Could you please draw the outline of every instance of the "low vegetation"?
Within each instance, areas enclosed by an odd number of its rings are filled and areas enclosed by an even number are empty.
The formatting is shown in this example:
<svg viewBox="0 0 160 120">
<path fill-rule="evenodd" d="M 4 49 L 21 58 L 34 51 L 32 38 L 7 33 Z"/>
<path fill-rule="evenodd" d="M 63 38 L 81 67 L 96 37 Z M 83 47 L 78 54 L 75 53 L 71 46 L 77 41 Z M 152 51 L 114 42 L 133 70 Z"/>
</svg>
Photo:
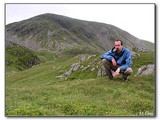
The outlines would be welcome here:
<svg viewBox="0 0 160 120">
<path fill-rule="evenodd" d="M 31 68 L 20 71 L 10 74 L 6 74 L 6 85 L 5 112 L 6 116 L 155 116 L 156 111 L 155 106 L 155 73 L 149 75 L 143 76 L 134 76 L 138 69 L 140 67 L 147 64 L 154 64 L 154 53 L 149 52 L 147 53 L 139 53 L 140 57 L 133 59 L 133 67 L 134 73 L 129 77 L 129 81 L 125 82 L 121 79 L 121 76 L 119 76 L 110 82 L 106 77 L 97 77 L 97 71 L 92 72 L 88 69 L 82 72 L 78 70 L 69 76 L 64 80 L 59 79 L 56 77 L 69 70 L 71 65 L 79 61 L 78 57 L 65 56 L 57 59 L 56 58 L 51 61 L 41 63 Z M 97 55 L 82 64 L 86 65 L 94 60 L 100 61 L 99 56 L 101 55 Z M 46 61 L 42 56 L 44 55 L 41 52 L 41 58 Z M 51 57 L 47 54 L 48 58 Z"/>
<path fill-rule="evenodd" d="M 5 61 L 6 68 L 7 74 L 8 74 L 14 70 L 17 71 L 21 71 L 28 68 L 32 68 L 31 67 L 40 63 L 40 60 L 36 54 L 32 51 L 27 48 L 20 46 L 16 44 L 14 44 L 11 46 L 6 48 Z"/>
</svg>

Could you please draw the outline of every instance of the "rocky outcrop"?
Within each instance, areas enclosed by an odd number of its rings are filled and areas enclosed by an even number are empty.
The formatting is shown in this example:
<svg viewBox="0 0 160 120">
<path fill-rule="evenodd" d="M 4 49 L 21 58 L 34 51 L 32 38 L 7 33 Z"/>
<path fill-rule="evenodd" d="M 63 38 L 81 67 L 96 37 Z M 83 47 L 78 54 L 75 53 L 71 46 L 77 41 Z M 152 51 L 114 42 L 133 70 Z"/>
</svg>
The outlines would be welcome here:
<svg viewBox="0 0 160 120">
<path fill-rule="evenodd" d="M 85 66 L 84 64 L 83 66 L 83 63 L 90 59 L 91 59 L 97 55 L 91 55 L 89 56 L 78 56 L 80 57 L 79 60 L 80 58 L 79 62 L 75 63 L 72 64 L 69 70 L 70 71 L 68 71 L 61 75 L 56 77 L 56 78 L 63 79 L 68 79 L 66 77 L 70 75 L 74 72 L 78 70 L 79 69 L 83 72 L 86 70 L 90 69 L 91 73 L 92 72 L 96 70 L 99 70 L 100 66 L 99 68 L 100 61 L 96 61 L 94 60 Z"/>
<path fill-rule="evenodd" d="M 150 74 L 155 72 L 155 68 L 154 64 L 151 64 L 143 66 L 142 67 L 138 69 L 138 71 L 135 75 L 135 76 L 146 75 Z"/>
</svg>

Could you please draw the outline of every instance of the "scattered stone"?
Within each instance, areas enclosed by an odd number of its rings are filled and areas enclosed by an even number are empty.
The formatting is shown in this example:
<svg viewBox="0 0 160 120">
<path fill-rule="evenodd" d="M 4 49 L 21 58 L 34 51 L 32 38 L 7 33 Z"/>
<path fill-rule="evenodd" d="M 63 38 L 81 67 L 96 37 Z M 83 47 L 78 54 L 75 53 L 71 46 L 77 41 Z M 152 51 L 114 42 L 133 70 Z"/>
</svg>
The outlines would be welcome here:
<svg viewBox="0 0 160 120">
<path fill-rule="evenodd" d="M 97 69 L 99 69 L 99 66 L 96 66 Z"/>
<path fill-rule="evenodd" d="M 67 80 L 67 78 L 61 75 L 59 76 L 55 77 L 59 79 L 62 80 Z"/>
<path fill-rule="evenodd" d="M 83 66 L 82 64 L 80 67 L 81 69 L 85 67 Z"/>
<path fill-rule="evenodd" d="M 92 72 L 96 69 L 94 68 L 92 68 L 91 71 Z"/>
<path fill-rule="evenodd" d="M 80 62 L 84 62 L 86 59 L 86 57 L 82 57 L 81 59 L 80 57 Z"/>
<path fill-rule="evenodd" d="M 71 67 L 71 71 L 75 71 L 78 70 L 79 66 L 80 68 L 80 62 L 76 63 L 74 63 Z"/>
<path fill-rule="evenodd" d="M 67 72 L 62 75 L 64 76 L 69 76 L 72 72 L 72 70 L 71 70 L 67 71 Z"/>
<path fill-rule="evenodd" d="M 139 57 L 140 57 L 140 54 L 137 53 L 133 51 L 131 51 L 131 54 L 132 58 Z"/>
<path fill-rule="evenodd" d="M 71 69 L 70 67 L 69 71 L 66 72 L 61 75 L 56 77 L 57 78 L 62 79 L 60 80 L 64 80 L 68 78 L 66 77 L 72 74 L 72 73 L 76 71 L 80 68 L 82 69 L 82 71 L 86 70 L 92 66 L 96 66 L 97 67 L 93 67 L 91 70 L 91 72 L 95 71 L 96 69 L 99 70 L 100 68 L 98 65 L 102 62 L 100 61 L 95 61 L 95 60 L 88 64 L 87 66 L 81 65 L 81 63 L 90 59 L 93 57 L 97 56 L 95 55 L 91 55 L 87 57 L 85 56 L 81 56 L 77 57 L 80 58 L 80 61 L 71 65 Z"/>
<path fill-rule="evenodd" d="M 87 69 L 89 67 L 85 67 L 81 70 L 83 71 Z"/>
</svg>

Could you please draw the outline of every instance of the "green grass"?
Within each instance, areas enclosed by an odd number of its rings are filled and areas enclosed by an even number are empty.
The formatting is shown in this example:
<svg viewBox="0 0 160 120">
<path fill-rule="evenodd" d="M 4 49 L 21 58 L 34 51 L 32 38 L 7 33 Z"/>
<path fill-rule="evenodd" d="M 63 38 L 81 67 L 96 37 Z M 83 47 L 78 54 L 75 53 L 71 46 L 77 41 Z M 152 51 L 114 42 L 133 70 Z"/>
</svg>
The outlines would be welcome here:
<svg viewBox="0 0 160 120">
<path fill-rule="evenodd" d="M 29 68 L 40 63 L 40 61 L 36 54 L 32 51 L 25 47 L 22 47 L 15 44 L 14 44 L 10 47 L 6 48 L 5 60 L 6 70 L 7 71 L 6 74 L 9 74 L 13 72 L 14 71 L 21 71 L 25 69 Z"/>
<path fill-rule="evenodd" d="M 83 72 L 79 69 L 64 80 L 57 79 L 56 76 L 60 75 L 69 70 L 71 65 L 79 61 L 79 56 L 74 57 L 66 59 L 66 57 L 59 59 L 55 59 L 55 61 L 46 62 L 38 65 L 32 68 L 9 75 L 6 75 L 6 93 L 5 112 L 6 116 L 154 116 L 156 111 L 155 110 L 155 73 L 149 75 L 143 76 L 137 76 L 131 75 L 128 82 L 123 82 L 120 76 L 111 81 L 108 80 L 104 77 L 96 77 L 97 71 L 92 72 L 91 73 L 89 69 Z M 142 59 L 138 58 L 133 60 L 133 70 L 135 71 L 142 65 L 150 63 L 154 63 L 153 53 L 140 53 Z M 95 60 L 99 61 L 99 55 L 97 55 L 87 61 L 82 63 L 84 66 Z"/>
</svg>

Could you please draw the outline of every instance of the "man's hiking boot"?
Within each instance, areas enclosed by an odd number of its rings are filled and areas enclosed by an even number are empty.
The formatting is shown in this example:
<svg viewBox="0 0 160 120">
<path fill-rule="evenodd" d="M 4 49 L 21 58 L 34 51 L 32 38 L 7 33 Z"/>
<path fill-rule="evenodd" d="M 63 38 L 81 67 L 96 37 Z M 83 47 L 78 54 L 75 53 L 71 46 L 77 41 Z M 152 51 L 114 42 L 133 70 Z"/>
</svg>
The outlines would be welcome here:
<svg viewBox="0 0 160 120">
<path fill-rule="evenodd" d="M 129 81 L 127 79 L 128 75 L 123 74 L 123 80 L 125 81 Z"/>
<path fill-rule="evenodd" d="M 108 76 L 109 81 L 110 80 L 113 80 L 113 76 L 111 75 L 112 76 Z"/>
</svg>

